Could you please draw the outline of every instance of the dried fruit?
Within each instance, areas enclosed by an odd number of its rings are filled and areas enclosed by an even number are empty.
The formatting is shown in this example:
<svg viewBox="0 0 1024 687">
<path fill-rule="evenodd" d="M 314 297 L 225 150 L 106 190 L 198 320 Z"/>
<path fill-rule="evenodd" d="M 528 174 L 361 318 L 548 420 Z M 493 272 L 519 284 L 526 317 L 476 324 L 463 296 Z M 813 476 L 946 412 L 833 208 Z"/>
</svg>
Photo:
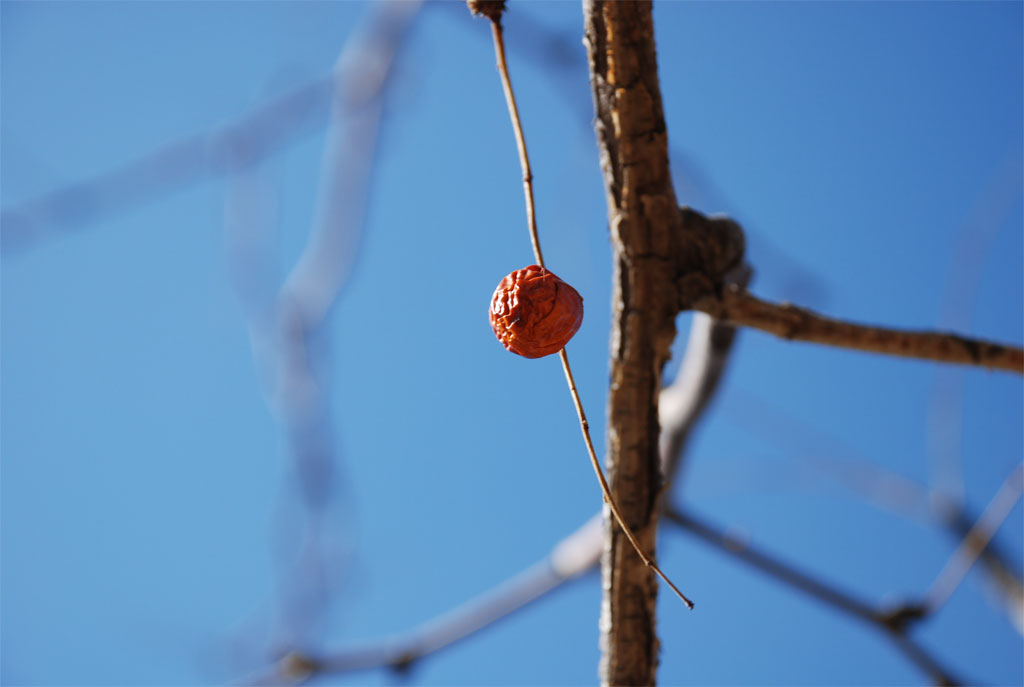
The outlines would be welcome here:
<svg viewBox="0 0 1024 687">
<path fill-rule="evenodd" d="M 494 333 L 507 350 L 527 358 L 538 358 L 560 351 L 579 329 L 583 316 L 583 300 L 577 291 L 548 270 L 537 265 L 531 265 L 507 275 L 499 284 L 492 297 L 489 316 Z"/>
</svg>

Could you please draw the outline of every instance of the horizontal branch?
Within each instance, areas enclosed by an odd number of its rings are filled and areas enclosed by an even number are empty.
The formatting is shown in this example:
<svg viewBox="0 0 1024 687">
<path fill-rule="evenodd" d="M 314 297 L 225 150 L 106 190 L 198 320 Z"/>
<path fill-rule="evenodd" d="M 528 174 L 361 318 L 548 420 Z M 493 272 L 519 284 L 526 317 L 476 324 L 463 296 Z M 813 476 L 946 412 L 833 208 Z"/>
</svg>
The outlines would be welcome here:
<svg viewBox="0 0 1024 687">
<path fill-rule="evenodd" d="M 697 309 L 737 325 L 756 328 L 786 339 L 812 342 L 845 348 L 907 357 L 978 366 L 1024 374 L 1024 349 L 943 332 L 906 331 L 851 323 L 823 316 L 807 309 L 787 304 L 776 304 L 762 300 L 739 288 L 726 286 L 720 298 L 702 298 L 693 306 Z"/>
</svg>

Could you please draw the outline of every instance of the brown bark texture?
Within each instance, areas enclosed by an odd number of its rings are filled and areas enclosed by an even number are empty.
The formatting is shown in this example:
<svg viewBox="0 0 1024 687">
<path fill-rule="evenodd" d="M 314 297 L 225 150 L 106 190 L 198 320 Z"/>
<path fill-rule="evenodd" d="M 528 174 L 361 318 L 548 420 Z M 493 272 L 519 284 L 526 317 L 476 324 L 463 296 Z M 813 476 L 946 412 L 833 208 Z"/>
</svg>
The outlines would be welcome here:
<svg viewBox="0 0 1024 687">
<path fill-rule="evenodd" d="M 657 397 L 661 386 L 661 375 L 675 332 L 674 320 L 679 308 L 674 266 L 670 256 L 674 233 L 681 223 L 669 170 L 667 137 L 658 79 L 650 2 L 584 1 L 585 32 L 596 111 L 596 130 L 607 191 L 614 266 L 607 468 L 613 496 L 642 547 L 653 556 L 661 482 L 659 461 Z M 614 685 L 654 685 L 659 648 L 655 625 L 657 582 L 616 524 L 605 517 L 606 539 L 602 562 L 603 598 L 601 615 L 602 683 Z"/>
<path fill-rule="evenodd" d="M 740 227 L 726 218 L 708 218 L 692 210 L 678 207 L 670 175 L 667 133 L 658 78 L 651 3 L 584 0 L 585 36 L 596 112 L 595 125 L 607 194 L 613 258 L 613 287 L 607 469 L 614 499 L 645 552 L 653 557 L 662 480 L 660 469 L 658 403 L 662 371 L 675 335 L 675 316 L 701 300 L 720 294 L 731 270 L 737 269 L 743 259 L 744 241 Z M 602 563 L 603 595 L 601 618 L 601 682 L 611 685 L 655 685 L 659 651 L 655 612 L 658 587 L 655 579 L 615 522 L 606 517 Z M 675 570 L 669 574 L 685 584 Z"/>
<path fill-rule="evenodd" d="M 979 366 L 1024 374 L 1024 351 L 1020 347 L 960 336 L 949 332 L 912 331 L 857 324 L 827 317 L 794 305 L 771 303 L 760 299 L 737 287 L 722 289 L 718 296 L 701 299 L 694 307 L 722 320 L 738 325 L 760 329 L 785 339 L 805 341 L 891 355 Z"/>
</svg>

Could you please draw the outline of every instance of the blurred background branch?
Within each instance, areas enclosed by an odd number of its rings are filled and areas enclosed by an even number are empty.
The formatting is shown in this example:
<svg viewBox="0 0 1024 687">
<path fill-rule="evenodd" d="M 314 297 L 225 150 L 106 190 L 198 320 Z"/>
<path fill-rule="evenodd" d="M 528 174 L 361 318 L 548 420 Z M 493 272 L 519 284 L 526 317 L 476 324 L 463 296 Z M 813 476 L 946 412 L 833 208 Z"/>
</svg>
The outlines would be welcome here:
<svg viewBox="0 0 1024 687">
<path fill-rule="evenodd" d="M 323 154 L 316 213 L 307 245 L 276 293 L 272 265 L 278 262 L 268 222 L 274 219 L 264 206 L 273 193 L 251 167 L 240 167 L 228 182 L 225 214 L 229 265 L 243 309 L 247 313 L 255 365 L 269 404 L 287 436 L 305 517 L 301 532 L 285 535 L 288 540 L 299 542 L 295 560 L 287 566 L 281 586 L 282 606 L 274 652 L 286 652 L 321 642 L 323 620 L 332 605 L 334 591 L 344 582 L 348 558 L 345 514 L 327 510 L 339 501 L 339 455 L 331 420 L 329 317 L 347 282 L 357 258 L 381 128 L 396 61 L 423 3 L 411 1 L 375 4 L 362 25 L 346 42 L 334 68 L 327 141 Z M 230 137 L 254 136 L 251 124 L 235 126 Z M 251 162 L 272 149 L 266 143 L 243 156 Z M 289 109 L 278 105 L 272 111 Z"/>
</svg>

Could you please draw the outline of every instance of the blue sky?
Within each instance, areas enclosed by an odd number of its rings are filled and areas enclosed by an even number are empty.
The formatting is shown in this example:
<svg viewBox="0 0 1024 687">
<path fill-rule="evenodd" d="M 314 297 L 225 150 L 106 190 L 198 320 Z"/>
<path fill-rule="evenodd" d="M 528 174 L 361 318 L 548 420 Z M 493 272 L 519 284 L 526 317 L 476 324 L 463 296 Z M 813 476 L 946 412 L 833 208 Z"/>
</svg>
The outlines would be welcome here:
<svg viewBox="0 0 1024 687">
<path fill-rule="evenodd" d="M 252 182 L 242 206 L 269 235 L 271 288 L 293 267 L 313 226 L 327 127 L 321 106 L 288 144 L 242 177 L 215 172 L 128 207 L 116 187 L 78 197 L 72 213 L 96 217 L 23 240 L 11 211 L 68 184 L 88 180 L 182 138 L 228 125 L 278 93 L 328 75 L 342 47 L 370 16 L 363 3 L 3 3 L 0 7 L 0 206 L 3 210 L 0 478 L 0 682 L 13 685 L 213 684 L 234 680 L 260 666 L 287 627 L 280 613 L 306 518 L 288 439 L 264 394 L 225 232 L 225 198 Z M 502 276 L 531 262 L 517 161 L 485 21 L 472 21 L 461 4 L 438 4 L 419 14 L 396 64 L 353 272 L 316 343 L 335 458 L 323 523 L 332 595 L 296 629 L 317 650 L 399 633 L 482 593 L 538 560 L 601 505 L 557 359 L 520 360 L 494 341 L 484 310 Z M 747 228 L 757 293 L 856 320 L 915 328 L 944 328 L 1017 344 L 1024 340 L 1022 162 L 1022 3 L 678 3 L 655 6 L 661 80 L 679 199 L 705 212 L 728 212 Z M 871 603 L 889 603 L 924 593 L 957 544 L 936 527 L 871 506 L 829 464 L 873 465 L 917 483 L 957 493 L 978 514 L 1021 458 L 1023 409 L 1020 378 L 779 341 L 756 332 L 743 332 L 722 390 L 691 447 L 684 478 L 670 498 Z M 660 606 L 663 684 L 924 684 L 928 681 L 877 632 L 746 568 L 667 525 L 660 538 L 660 564 L 698 605 L 691 613 L 665 593 Z M 604 192 L 595 148 L 577 2 L 514 2 L 506 21 L 510 64 L 533 162 L 541 237 L 548 265 L 585 298 L 586 319 L 568 349 L 601 452 L 608 351 L 610 264 Z M 353 677 L 360 684 L 588 684 L 596 681 L 599 582 L 592 573 L 492 628 L 419 664 L 405 679 L 378 670 Z M 1007 685 L 1024 682 L 1022 638 L 992 599 L 985 576 L 976 571 L 914 636 L 966 680 Z M 1024 519 L 1019 503 L 997 536 L 1020 572 Z M 684 314 L 670 376 L 676 369 L 690 318 Z"/>
</svg>

